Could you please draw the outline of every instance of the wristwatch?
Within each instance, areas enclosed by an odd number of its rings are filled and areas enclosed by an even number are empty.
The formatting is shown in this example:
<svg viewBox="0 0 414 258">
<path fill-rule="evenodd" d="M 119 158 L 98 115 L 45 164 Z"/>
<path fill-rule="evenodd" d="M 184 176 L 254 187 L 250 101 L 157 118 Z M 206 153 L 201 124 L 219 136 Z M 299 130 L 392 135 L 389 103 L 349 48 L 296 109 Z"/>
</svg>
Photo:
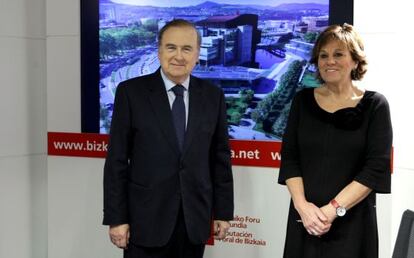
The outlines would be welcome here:
<svg viewBox="0 0 414 258">
<path fill-rule="evenodd" d="M 341 207 L 335 199 L 332 199 L 330 202 L 330 203 L 336 210 L 336 214 L 338 217 L 342 217 L 346 214 L 346 210 L 342 205 Z"/>
</svg>

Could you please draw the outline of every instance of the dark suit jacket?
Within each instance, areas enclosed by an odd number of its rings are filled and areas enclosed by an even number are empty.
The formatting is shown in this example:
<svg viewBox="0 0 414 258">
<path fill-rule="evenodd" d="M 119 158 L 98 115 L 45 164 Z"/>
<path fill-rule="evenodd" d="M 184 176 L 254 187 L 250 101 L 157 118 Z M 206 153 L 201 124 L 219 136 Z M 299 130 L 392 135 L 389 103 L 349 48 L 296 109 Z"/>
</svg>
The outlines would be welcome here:
<svg viewBox="0 0 414 258">
<path fill-rule="evenodd" d="M 180 153 L 173 123 L 172 114 L 165 87 L 159 70 L 152 74 L 128 80 L 120 84 L 116 92 L 108 152 L 104 170 L 104 225 L 130 224 L 130 242 L 140 245 L 150 247 L 166 245 L 172 233 L 181 204 L 190 241 L 194 243 L 203 243 L 208 239 L 211 229 L 211 219 L 226 220 L 233 220 L 233 182 L 230 159 L 224 95 L 219 88 L 204 80 L 191 76 L 189 90 L 189 112 L 186 135 L 182 153 Z"/>
</svg>

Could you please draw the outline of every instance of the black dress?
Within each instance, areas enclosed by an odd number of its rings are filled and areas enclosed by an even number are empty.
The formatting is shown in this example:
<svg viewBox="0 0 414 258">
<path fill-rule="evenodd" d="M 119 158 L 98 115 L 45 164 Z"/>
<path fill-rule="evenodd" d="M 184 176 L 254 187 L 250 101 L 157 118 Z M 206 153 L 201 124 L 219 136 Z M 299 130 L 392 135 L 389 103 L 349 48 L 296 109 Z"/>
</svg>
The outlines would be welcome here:
<svg viewBox="0 0 414 258">
<path fill-rule="evenodd" d="M 346 108 L 330 113 L 320 108 L 315 99 L 313 88 L 307 88 L 297 93 L 292 103 L 288 122 L 282 144 L 282 159 L 278 183 L 284 184 L 287 179 L 294 177 L 302 177 L 304 185 L 306 199 L 319 207 L 326 205 L 346 186 L 354 180 L 374 190 L 365 199 L 348 211 L 344 217 L 335 219 L 328 233 L 319 238 L 308 234 L 300 220 L 299 215 L 291 202 L 289 211 L 284 258 L 378 258 L 378 240 L 376 210 L 376 193 L 390 193 L 391 166 L 392 130 L 388 104 L 384 96 L 372 91 L 366 91 L 357 106 L 352 108 Z"/>
</svg>

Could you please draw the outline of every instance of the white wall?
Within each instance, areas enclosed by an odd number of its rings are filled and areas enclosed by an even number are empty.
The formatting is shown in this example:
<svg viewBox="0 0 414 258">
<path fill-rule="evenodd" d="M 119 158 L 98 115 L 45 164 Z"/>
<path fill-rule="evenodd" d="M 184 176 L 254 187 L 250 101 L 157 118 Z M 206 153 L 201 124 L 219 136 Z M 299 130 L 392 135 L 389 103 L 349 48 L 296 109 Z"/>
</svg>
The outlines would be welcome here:
<svg viewBox="0 0 414 258">
<path fill-rule="evenodd" d="M 1 89 L 0 100 L 0 208 L 0 258 L 8 258 L 47 257 L 47 252 L 47 200 L 46 182 L 47 178 L 46 163 L 46 67 L 45 4 L 44 0 L 1 0 L 0 5 L 0 85 Z"/>
<path fill-rule="evenodd" d="M 102 217 L 102 175 L 103 159 L 60 157 L 47 157 L 48 169 L 48 256 L 54 258 L 93 257 L 108 258 L 121 257 L 123 253 L 112 247 L 107 234 L 107 228 L 101 225 Z M 80 107 L 80 1 L 54 0 L 46 0 L 47 33 L 47 103 L 48 107 L 47 124 L 47 131 L 64 132 L 81 132 Z"/>
<path fill-rule="evenodd" d="M 370 89 L 379 89 L 387 98 L 390 103 L 394 134 L 394 172 L 392 178 L 392 196 L 381 196 L 378 208 L 385 216 L 383 218 L 379 217 L 380 229 L 380 242 L 382 246 L 389 245 L 390 248 L 382 248 L 383 257 L 391 257 L 402 213 L 406 209 L 414 210 L 414 189 L 413 185 L 414 179 L 414 139 L 413 135 L 414 125 L 411 118 L 413 110 L 413 67 L 414 53 L 411 48 L 414 37 L 409 21 L 414 14 L 406 1 L 399 0 L 391 1 L 355 1 L 355 24 L 361 31 L 365 40 L 367 52 L 370 62 L 368 75 L 365 81 Z"/>
<path fill-rule="evenodd" d="M 396 56 L 392 54 L 384 55 L 384 50 L 391 46 L 393 41 L 396 37 L 394 27 L 395 25 L 391 22 L 396 13 L 392 12 L 393 9 L 389 2 L 383 1 L 354 1 L 354 24 L 356 28 L 360 33 L 364 41 L 369 64 L 368 65 L 368 71 L 366 76 L 361 84 L 368 89 L 380 92 L 386 96 L 390 103 L 392 112 L 396 109 L 392 94 L 395 91 L 390 91 L 390 86 L 393 82 L 393 74 L 395 74 L 395 67 L 388 64 L 395 63 Z M 377 195 L 377 208 L 380 249 L 380 257 L 386 258 L 391 257 L 392 248 L 391 237 L 391 221 L 392 216 L 391 207 L 393 195 Z M 387 14 L 387 18 L 384 18 L 385 14 Z M 372 11 L 374 7 L 376 11 Z"/>
</svg>

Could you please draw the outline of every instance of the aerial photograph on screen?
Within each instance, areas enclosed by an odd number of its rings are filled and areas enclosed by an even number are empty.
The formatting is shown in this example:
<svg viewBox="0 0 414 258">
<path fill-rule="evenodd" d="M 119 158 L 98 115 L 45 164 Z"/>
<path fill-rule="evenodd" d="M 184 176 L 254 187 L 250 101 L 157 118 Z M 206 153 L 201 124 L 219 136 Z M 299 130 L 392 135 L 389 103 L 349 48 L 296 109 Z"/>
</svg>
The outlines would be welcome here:
<svg viewBox="0 0 414 258">
<path fill-rule="evenodd" d="M 225 91 L 229 134 L 232 139 L 251 140 L 280 141 L 284 131 L 292 98 L 297 91 L 305 87 L 315 87 L 319 84 L 315 77 L 315 67 L 308 63 L 314 42 L 319 34 L 329 23 L 329 0 L 262 0 L 258 2 L 245 0 L 223 0 L 209 1 L 187 0 L 99 0 L 99 7 L 100 99 L 100 133 L 108 133 L 113 109 L 113 104 L 116 88 L 121 81 L 154 72 L 161 66 L 157 58 L 158 32 L 168 21 L 179 18 L 188 20 L 194 23 L 202 38 L 199 60 L 191 75 L 211 81 Z"/>
</svg>

